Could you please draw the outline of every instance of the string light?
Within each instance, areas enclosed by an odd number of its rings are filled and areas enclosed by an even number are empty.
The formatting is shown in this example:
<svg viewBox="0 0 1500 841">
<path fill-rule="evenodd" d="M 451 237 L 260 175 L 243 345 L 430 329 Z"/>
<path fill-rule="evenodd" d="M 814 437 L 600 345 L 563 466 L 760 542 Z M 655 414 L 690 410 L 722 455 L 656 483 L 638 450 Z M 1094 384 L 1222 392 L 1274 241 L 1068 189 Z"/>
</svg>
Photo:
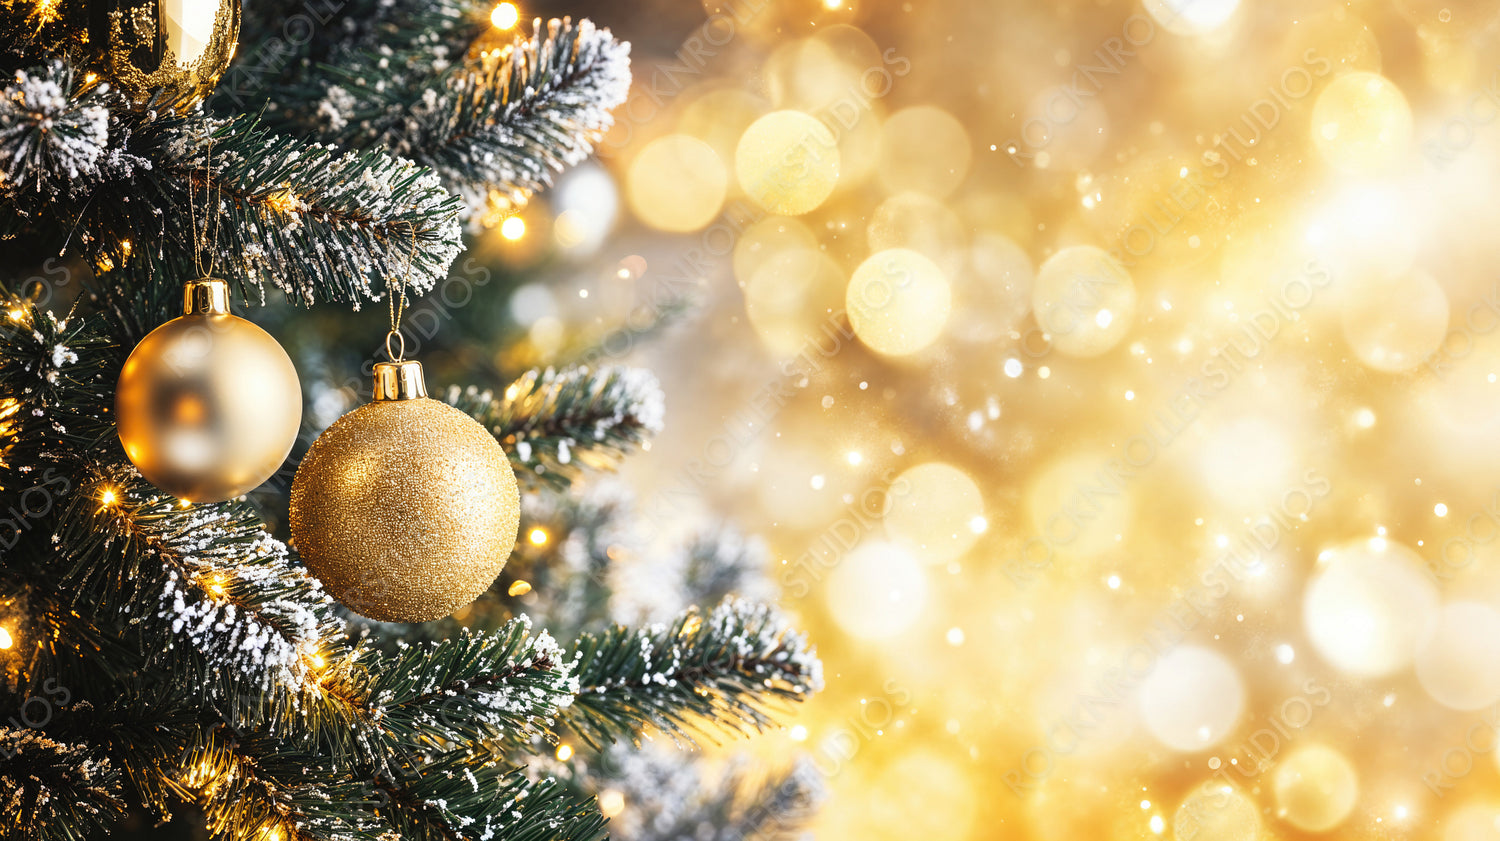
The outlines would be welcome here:
<svg viewBox="0 0 1500 841">
<path fill-rule="evenodd" d="M 560 761 L 567 761 L 572 757 L 574 752 L 571 746 L 563 744 L 556 749 L 556 758 Z"/>
<path fill-rule="evenodd" d="M 302 648 L 302 652 L 304 660 L 315 669 L 323 669 L 327 664 L 326 659 L 320 650 L 317 642 L 311 641 L 303 644 Z"/>
<path fill-rule="evenodd" d="M 264 201 L 266 206 L 278 212 L 286 214 L 292 214 L 300 212 L 303 208 L 302 202 L 292 190 L 288 187 L 276 191 L 267 195 Z"/>
<path fill-rule="evenodd" d="M 111 488 L 106 488 L 101 493 L 99 498 L 103 507 L 108 507 L 114 504 L 117 500 L 117 494 L 115 490 Z"/>
<path fill-rule="evenodd" d="M 515 597 L 527 594 L 533 589 L 530 583 L 524 580 L 517 580 L 511 584 L 507 591 L 509 596 Z"/>
<path fill-rule="evenodd" d="M 615 817 L 625 809 L 625 799 L 622 793 L 613 789 L 609 789 L 600 793 L 598 800 L 600 810 L 604 817 L 609 818 Z"/>
<path fill-rule="evenodd" d="M 60 0 L 36 0 L 34 14 L 34 18 L 39 26 L 54 21 L 58 19 L 59 15 Z"/>
<path fill-rule="evenodd" d="M 496 6 L 491 15 L 492 24 L 501 31 L 512 29 L 519 21 L 520 15 L 519 10 L 515 4 L 508 2 L 503 2 Z"/>
<path fill-rule="evenodd" d="M 223 578 L 215 575 L 208 583 L 207 588 L 211 593 L 217 596 L 222 596 L 227 592 Z"/>
<path fill-rule="evenodd" d="M 510 216 L 503 221 L 500 226 L 501 235 L 507 240 L 512 241 L 517 241 L 523 238 L 526 232 L 526 225 L 524 220 L 518 216 Z"/>
<path fill-rule="evenodd" d="M 12 637 L 7 628 L 0 627 L 0 650 L 8 649 L 12 648 L 14 642 Z"/>
<path fill-rule="evenodd" d="M 528 537 L 531 543 L 536 546 L 543 546 L 549 541 L 549 535 L 545 530 L 540 528 L 535 528 L 529 533 Z"/>
</svg>

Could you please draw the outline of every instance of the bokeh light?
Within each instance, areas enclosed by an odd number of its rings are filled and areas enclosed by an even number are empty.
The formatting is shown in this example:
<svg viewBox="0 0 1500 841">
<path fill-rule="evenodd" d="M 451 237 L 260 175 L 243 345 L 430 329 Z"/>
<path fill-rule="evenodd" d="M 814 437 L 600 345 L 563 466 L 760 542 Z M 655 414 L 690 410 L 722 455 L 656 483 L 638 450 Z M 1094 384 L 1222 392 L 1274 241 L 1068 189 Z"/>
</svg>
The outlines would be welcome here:
<svg viewBox="0 0 1500 841">
<path fill-rule="evenodd" d="M 1372 173 L 1389 168 L 1406 153 L 1412 141 L 1413 121 L 1411 110 L 1401 91 L 1388 79 L 1376 73 L 1354 72 L 1337 78 L 1319 94 L 1312 116 L 1312 129 L 1314 145 L 1328 163 L 1338 169 L 1353 173 Z"/>
<path fill-rule="evenodd" d="M 1326 832 L 1342 824 L 1353 810 L 1359 794 L 1359 780 L 1353 765 L 1337 750 L 1322 744 L 1308 744 L 1297 747 L 1279 763 L 1274 771 L 1274 789 L 1278 816 L 1296 828 L 1309 832 Z"/>
<path fill-rule="evenodd" d="M 708 144 L 691 136 L 678 134 L 661 137 L 645 146 L 634 158 L 627 173 L 627 194 L 631 207 L 639 219 L 660 230 L 670 232 L 690 232 L 706 227 L 717 215 L 727 195 L 729 175 L 724 163 Z"/>
<path fill-rule="evenodd" d="M 1439 594 L 1420 555 L 1403 545 L 1378 538 L 1325 550 L 1304 595 L 1303 611 L 1307 632 L 1319 654 L 1340 669 L 1353 675 L 1372 677 L 1389 675 L 1412 664 L 1418 640 L 1438 614 Z"/>
<path fill-rule="evenodd" d="M 1216 746 L 1231 733 L 1242 716 L 1246 699 L 1243 682 L 1234 665 L 1219 652 L 1196 646 L 1181 646 L 1162 656 L 1142 682 L 1138 691 L 1138 702 L 1141 716 L 1148 732 L 1166 747 L 1183 752 L 1197 752 Z"/>
<path fill-rule="evenodd" d="M 880 181 L 890 193 L 914 191 L 940 198 L 947 197 L 962 183 L 969 170 L 972 154 L 968 132 L 956 118 L 944 110 L 928 106 L 917 106 L 897 112 L 886 120 L 880 137 L 880 154 L 877 170 Z"/>
<path fill-rule="evenodd" d="M 926 575 L 920 563 L 900 548 L 884 542 L 867 542 L 840 559 L 830 576 L 826 594 L 829 612 L 844 631 L 857 638 L 868 640 L 889 639 L 907 632 L 919 619 L 926 604 L 929 589 Z"/>
<path fill-rule="evenodd" d="M 892 249 L 873 255 L 856 269 L 847 286 L 846 305 L 851 324 L 862 342 L 879 353 L 894 356 L 913 354 L 931 345 L 941 334 L 951 312 L 951 286 L 939 267 L 923 255 L 907 249 Z"/>
<path fill-rule="evenodd" d="M 928 563 L 946 563 L 963 555 L 987 528 L 983 498 L 977 485 L 966 473 L 948 464 L 934 462 L 915 466 L 903 472 L 894 480 L 888 493 L 888 510 L 883 519 L 886 534 L 891 542 Z"/>
<path fill-rule="evenodd" d="M 772 213 L 794 216 L 810 212 L 823 203 L 833 191 L 839 177 L 840 153 L 832 132 L 817 119 L 801 112 L 786 110 L 767 114 L 748 127 L 738 145 L 735 160 L 740 185 L 751 198 Z"/>
<path fill-rule="evenodd" d="M 1053 348 L 1068 356 L 1091 357 L 1105 353 L 1121 341 L 1129 331 L 1135 316 L 1137 297 L 1133 281 L 1123 266 L 1106 252 L 1093 246 L 1075 246 L 1061 251 L 1049 258 L 1038 271 L 1032 290 L 1032 309 L 1040 326 L 1048 333 Z"/>
</svg>

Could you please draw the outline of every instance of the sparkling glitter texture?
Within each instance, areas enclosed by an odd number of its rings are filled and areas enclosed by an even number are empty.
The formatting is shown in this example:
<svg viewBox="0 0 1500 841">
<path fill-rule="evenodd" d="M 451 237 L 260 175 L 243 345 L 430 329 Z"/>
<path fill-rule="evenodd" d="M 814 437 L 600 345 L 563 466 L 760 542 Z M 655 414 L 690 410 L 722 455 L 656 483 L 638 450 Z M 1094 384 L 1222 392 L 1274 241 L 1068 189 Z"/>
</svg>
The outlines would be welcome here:
<svg viewBox="0 0 1500 841">
<path fill-rule="evenodd" d="M 473 601 L 491 585 L 504 566 L 515 543 L 519 519 L 519 491 L 504 450 L 482 426 L 462 412 L 436 400 L 421 398 L 373 402 L 344 415 L 313 444 L 298 470 L 291 495 L 290 525 L 294 543 L 310 570 L 334 596 L 359 614 L 381 621 L 421 622 L 440 618 Z"/>
</svg>

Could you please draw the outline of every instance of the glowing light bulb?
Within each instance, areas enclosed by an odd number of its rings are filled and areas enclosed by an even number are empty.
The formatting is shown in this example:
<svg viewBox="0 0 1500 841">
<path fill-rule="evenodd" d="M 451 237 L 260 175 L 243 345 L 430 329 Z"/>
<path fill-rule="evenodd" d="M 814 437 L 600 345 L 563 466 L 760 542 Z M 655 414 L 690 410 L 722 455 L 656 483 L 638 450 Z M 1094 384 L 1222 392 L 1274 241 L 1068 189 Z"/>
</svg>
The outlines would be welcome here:
<svg viewBox="0 0 1500 841">
<path fill-rule="evenodd" d="M 529 533 L 528 537 L 531 543 L 536 546 L 543 546 L 549 541 L 549 535 L 545 530 L 540 528 L 535 528 Z"/>
<path fill-rule="evenodd" d="M 517 241 L 523 238 L 526 232 L 526 225 L 523 219 L 518 216 L 510 216 L 503 221 L 500 227 L 501 234 L 506 240 L 513 241 Z"/>
<path fill-rule="evenodd" d="M 507 591 L 509 595 L 513 597 L 528 594 L 532 589 L 530 583 L 524 580 L 517 580 L 511 584 Z"/>
<path fill-rule="evenodd" d="M 107 507 L 114 504 L 117 499 L 117 493 L 112 489 L 105 489 L 100 496 L 100 500 L 103 506 Z"/>
<path fill-rule="evenodd" d="M 497 29 L 508 30 L 514 27 L 519 21 L 520 14 L 517 6 L 509 2 L 504 2 L 496 6 L 491 15 L 491 22 Z"/>
<path fill-rule="evenodd" d="M 609 789 L 600 793 L 598 802 L 601 813 L 606 817 L 614 817 L 625 809 L 625 800 L 623 794 L 617 790 Z"/>
<path fill-rule="evenodd" d="M 564 744 L 558 747 L 556 751 L 556 758 L 560 761 L 568 761 L 573 755 L 574 752 L 570 745 Z"/>
<path fill-rule="evenodd" d="M 208 583 L 208 588 L 211 593 L 217 596 L 223 596 L 226 590 L 223 579 L 219 577 L 215 577 Z"/>
<path fill-rule="evenodd" d="M 808 731 L 806 727 L 802 725 L 797 725 L 791 728 L 788 735 L 791 740 L 797 742 L 804 742 L 808 737 Z"/>
<path fill-rule="evenodd" d="M 14 642 L 12 637 L 8 630 L 4 628 L 0 628 L 0 650 L 12 648 Z"/>
</svg>

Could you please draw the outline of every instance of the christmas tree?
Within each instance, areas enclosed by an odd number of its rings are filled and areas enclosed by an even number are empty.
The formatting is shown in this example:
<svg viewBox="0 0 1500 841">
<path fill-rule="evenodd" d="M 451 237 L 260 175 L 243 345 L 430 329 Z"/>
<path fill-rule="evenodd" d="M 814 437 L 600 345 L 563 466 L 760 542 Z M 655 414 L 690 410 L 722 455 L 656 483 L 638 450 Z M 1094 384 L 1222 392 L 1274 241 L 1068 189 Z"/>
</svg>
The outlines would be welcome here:
<svg viewBox="0 0 1500 841">
<path fill-rule="evenodd" d="M 459 614 L 424 624 L 371 622 L 332 597 L 286 541 L 288 497 L 297 463 L 355 392 L 368 397 L 375 341 L 330 350 L 331 340 L 375 325 L 372 309 L 421 300 L 475 265 L 463 258 L 466 230 L 519 206 L 589 154 L 629 89 L 628 46 L 586 21 L 538 22 L 530 37 L 512 37 L 516 8 L 456 0 L 267 0 L 182 3 L 2 0 L 4 72 L 0 102 L 0 667 L 0 838 L 201 837 L 236 839 L 551 839 L 791 836 L 819 797 L 811 776 L 796 767 L 767 774 L 742 761 L 711 772 L 679 748 L 770 727 L 773 715 L 821 688 L 821 669 L 807 642 L 774 610 L 762 546 L 728 528 L 710 528 L 666 557 L 637 533 L 630 493 L 599 476 L 663 427 L 662 393 L 648 371 L 604 364 L 516 371 L 496 359 L 437 354 L 431 392 L 494 435 L 520 487 L 520 541 L 499 579 Z M 182 313 L 183 284 L 210 272 L 229 281 L 238 308 L 292 347 L 303 381 L 301 429 L 288 462 L 254 493 L 215 503 L 167 493 L 146 478 L 120 442 L 115 391 L 128 355 L 152 329 Z M 595 361 L 607 333 L 581 339 L 568 358 Z M 666 302 L 655 315 L 667 322 L 679 304 Z M 371 545 L 405 537 L 372 532 Z M 452 331 L 477 326 L 451 314 Z"/>
</svg>

